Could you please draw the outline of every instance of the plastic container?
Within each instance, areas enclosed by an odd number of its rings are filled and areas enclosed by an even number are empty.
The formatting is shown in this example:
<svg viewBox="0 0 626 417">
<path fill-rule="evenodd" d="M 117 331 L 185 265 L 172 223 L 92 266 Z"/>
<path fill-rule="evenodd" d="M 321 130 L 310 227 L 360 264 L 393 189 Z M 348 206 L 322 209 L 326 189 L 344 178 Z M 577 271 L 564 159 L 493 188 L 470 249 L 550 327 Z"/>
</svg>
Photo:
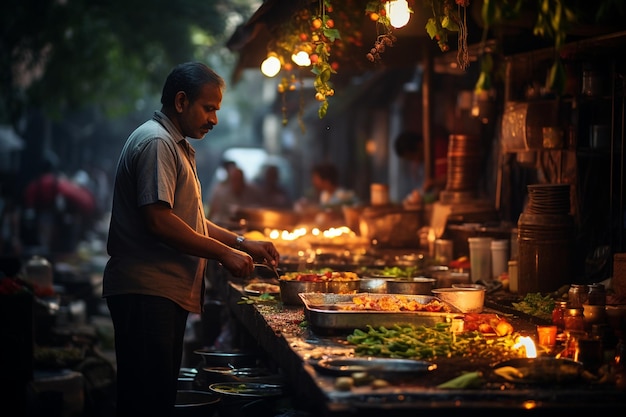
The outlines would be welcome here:
<svg viewBox="0 0 626 417">
<path fill-rule="evenodd" d="M 488 282 L 492 280 L 491 251 L 491 246 L 492 238 L 488 237 L 469 237 L 468 240 L 470 255 L 470 274 L 472 282 L 476 282 L 481 281 Z"/>
<path fill-rule="evenodd" d="M 509 240 L 501 240 L 492 240 L 490 245 L 491 253 L 492 277 L 493 279 L 497 279 L 503 273 L 508 271 L 509 249 Z"/>
<path fill-rule="evenodd" d="M 453 249 L 453 241 L 446 239 L 435 239 L 435 259 L 439 264 L 444 265 L 448 265 L 450 261 L 454 260 Z"/>
</svg>

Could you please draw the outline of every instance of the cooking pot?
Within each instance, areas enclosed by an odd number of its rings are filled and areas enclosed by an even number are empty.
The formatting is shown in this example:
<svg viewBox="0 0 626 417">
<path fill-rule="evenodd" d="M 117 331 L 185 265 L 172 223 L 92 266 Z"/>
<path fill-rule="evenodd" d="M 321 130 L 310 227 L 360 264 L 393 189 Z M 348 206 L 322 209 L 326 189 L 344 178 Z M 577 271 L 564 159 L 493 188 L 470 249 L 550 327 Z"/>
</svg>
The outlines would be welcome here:
<svg viewBox="0 0 626 417">
<path fill-rule="evenodd" d="M 225 351 L 220 351 L 208 349 L 204 350 L 199 348 L 198 350 L 194 350 L 194 354 L 200 355 L 202 359 L 204 367 L 213 367 L 218 366 L 235 368 L 252 367 L 256 366 L 259 359 L 258 355 L 252 352 L 239 350 Z"/>
<path fill-rule="evenodd" d="M 431 291 L 434 287 L 437 281 L 435 278 L 419 277 L 413 277 L 411 278 L 389 279 L 386 284 L 387 288 L 387 293 L 392 294 L 400 294 L 423 295 L 431 295 Z"/>
<path fill-rule="evenodd" d="M 218 409 L 218 405 L 221 400 L 220 396 L 212 392 L 188 390 L 178 390 L 176 399 L 174 415 L 176 417 L 198 417 L 211 416 Z"/>
<path fill-rule="evenodd" d="M 311 292 L 346 294 L 360 292 L 360 279 L 354 280 L 313 281 L 281 280 L 279 281 L 281 301 L 287 305 L 304 305 L 298 294 L 303 293 L 313 293 Z"/>
<path fill-rule="evenodd" d="M 222 382 L 251 382 L 274 383 L 279 383 L 283 380 L 282 376 L 273 373 L 268 369 L 260 367 L 254 368 L 241 368 L 219 367 L 206 367 L 202 369 L 209 375 L 207 378 L 211 383 Z"/>
</svg>

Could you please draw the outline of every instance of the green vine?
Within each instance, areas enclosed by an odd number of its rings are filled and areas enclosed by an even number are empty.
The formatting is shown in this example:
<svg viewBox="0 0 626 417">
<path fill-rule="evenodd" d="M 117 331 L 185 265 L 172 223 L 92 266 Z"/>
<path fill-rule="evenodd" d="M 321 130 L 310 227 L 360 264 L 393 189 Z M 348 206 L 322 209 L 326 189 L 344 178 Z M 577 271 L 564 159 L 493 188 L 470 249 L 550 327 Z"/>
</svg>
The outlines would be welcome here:
<svg viewBox="0 0 626 417">
<path fill-rule="evenodd" d="M 461 69 L 465 70 L 469 65 L 467 21 L 467 15 L 466 10 L 469 5 L 469 0 L 430 0 L 428 2 L 432 11 L 433 17 L 429 18 L 425 27 L 427 32 L 431 39 L 436 40 L 439 47 L 442 52 L 446 52 L 450 49 L 448 37 L 449 33 L 456 32 L 458 37 L 458 42 L 457 62 Z"/>
</svg>

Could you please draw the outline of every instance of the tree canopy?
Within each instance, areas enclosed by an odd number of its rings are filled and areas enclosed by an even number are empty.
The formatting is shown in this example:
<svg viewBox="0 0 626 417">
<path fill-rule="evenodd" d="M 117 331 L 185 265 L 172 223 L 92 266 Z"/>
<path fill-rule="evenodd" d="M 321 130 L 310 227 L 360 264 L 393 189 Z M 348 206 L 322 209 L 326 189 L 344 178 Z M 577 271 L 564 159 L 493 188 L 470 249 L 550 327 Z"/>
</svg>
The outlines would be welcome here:
<svg viewBox="0 0 626 417">
<path fill-rule="evenodd" d="M 223 40 L 228 24 L 229 13 L 247 14 L 251 0 L 5 0 L 0 15 L 0 124 L 15 124 L 28 108 L 42 109 L 50 117 L 54 118 L 74 109 L 96 104 L 110 115 L 127 113 L 133 109 L 134 101 L 128 98 L 140 98 L 160 91 L 164 74 L 177 63 L 194 59 L 204 60 L 207 48 Z"/>
</svg>

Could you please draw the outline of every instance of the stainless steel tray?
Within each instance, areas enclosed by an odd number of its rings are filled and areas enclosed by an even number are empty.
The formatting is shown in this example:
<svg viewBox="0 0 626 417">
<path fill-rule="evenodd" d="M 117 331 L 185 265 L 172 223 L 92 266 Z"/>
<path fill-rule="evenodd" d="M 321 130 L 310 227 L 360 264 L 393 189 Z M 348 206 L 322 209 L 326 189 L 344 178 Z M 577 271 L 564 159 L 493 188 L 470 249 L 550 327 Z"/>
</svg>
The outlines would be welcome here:
<svg viewBox="0 0 626 417">
<path fill-rule="evenodd" d="M 374 299 L 391 295 L 387 294 L 361 293 L 355 294 L 307 293 L 299 293 L 305 307 L 305 316 L 310 326 L 317 332 L 352 331 L 357 328 L 364 329 L 369 325 L 376 327 L 384 326 L 388 327 L 398 324 L 408 324 L 416 326 L 423 325 L 432 326 L 438 323 L 449 321 L 461 314 L 459 310 L 453 306 L 442 301 L 436 297 L 424 295 L 400 295 L 409 299 L 425 304 L 432 300 L 437 300 L 449 306 L 450 312 L 407 312 L 356 310 L 344 310 L 339 306 L 353 304 L 352 298 L 358 295 L 368 295 Z"/>
</svg>

